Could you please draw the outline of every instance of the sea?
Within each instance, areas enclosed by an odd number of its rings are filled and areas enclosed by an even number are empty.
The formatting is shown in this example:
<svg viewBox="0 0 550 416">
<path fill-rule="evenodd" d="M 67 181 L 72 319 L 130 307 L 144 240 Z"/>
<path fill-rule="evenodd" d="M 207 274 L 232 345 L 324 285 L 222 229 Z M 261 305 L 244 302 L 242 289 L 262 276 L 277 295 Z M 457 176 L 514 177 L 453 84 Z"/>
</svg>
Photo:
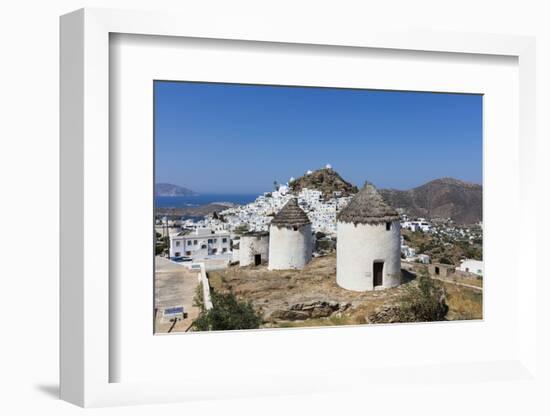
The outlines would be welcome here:
<svg viewBox="0 0 550 416">
<path fill-rule="evenodd" d="M 198 194 L 200 195 L 186 196 L 155 196 L 155 205 L 159 208 L 174 208 L 195 207 L 215 203 L 231 203 L 237 205 L 244 205 L 253 202 L 258 196 L 258 194 Z"/>
</svg>

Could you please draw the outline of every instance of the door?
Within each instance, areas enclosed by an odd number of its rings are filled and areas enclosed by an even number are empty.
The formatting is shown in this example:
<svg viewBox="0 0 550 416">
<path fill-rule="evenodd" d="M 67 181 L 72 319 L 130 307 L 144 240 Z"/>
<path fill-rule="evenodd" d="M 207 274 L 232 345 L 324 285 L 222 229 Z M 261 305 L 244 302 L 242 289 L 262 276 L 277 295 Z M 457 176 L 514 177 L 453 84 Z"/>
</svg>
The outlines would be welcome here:
<svg viewBox="0 0 550 416">
<path fill-rule="evenodd" d="M 380 261 L 375 261 L 373 265 L 373 275 L 374 277 L 373 286 L 382 286 L 383 284 L 383 270 L 384 262 Z"/>
<path fill-rule="evenodd" d="M 255 254 L 254 259 L 255 266 L 257 266 L 261 264 L 261 254 Z"/>
</svg>

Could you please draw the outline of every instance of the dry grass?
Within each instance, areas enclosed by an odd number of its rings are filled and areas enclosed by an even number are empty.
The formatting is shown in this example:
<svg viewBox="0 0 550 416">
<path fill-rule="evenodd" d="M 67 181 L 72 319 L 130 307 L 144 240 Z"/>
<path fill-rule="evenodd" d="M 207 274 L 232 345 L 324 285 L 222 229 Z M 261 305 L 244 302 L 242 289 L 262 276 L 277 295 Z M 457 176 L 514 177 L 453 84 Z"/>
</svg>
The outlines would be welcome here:
<svg viewBox="0 0 550 416">
<path fill-rule="evenodd" d="M 447 315 L 447 319 L 452 320 L 463 320 L 482 319 L 483 317 L 482 292 L 476 290 L 463 287 L 450 283 L 444 283 L 447 294 L 447 303 L 449 306 L 449 311 Z"/>
<path fill-rule="evenodd" d="M 452 279 L 453 280 L 459 283 L 467 284 L 470 285 L 482 288 L 483 287 L 483 283 L 482 279 L 477 278 L 473 277 L 469 277 L 455 276 L 451 275 Z"/>
</svg>

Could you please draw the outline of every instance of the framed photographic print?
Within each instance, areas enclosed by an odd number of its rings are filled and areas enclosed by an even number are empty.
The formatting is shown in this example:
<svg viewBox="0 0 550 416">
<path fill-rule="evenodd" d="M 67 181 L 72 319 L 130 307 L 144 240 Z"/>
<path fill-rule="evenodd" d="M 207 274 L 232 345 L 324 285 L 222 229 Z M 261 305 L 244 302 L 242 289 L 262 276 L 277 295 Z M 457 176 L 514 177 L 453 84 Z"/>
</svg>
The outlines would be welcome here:
<svg viewBox="0 0 550 416">
<path fill-rule="evenodd" d="M 440 382 L 440 376 L 470 383 L 533 378 L 536 324 L 521 318 L 533 313 L 537 273 L 530 259 L 534 243 L 527 215 L 534 203 L 530 186 L 533 174 L 534 44 L 531 38 L 469 34 L 362 31 L 360 35 L 327 30 L 244 25 L 237 34 L 231 24 L 206 25 L 187 16 L 88 9 L 63 16 L 61 23 L 61 203 L 62 209 L 61 396 L 82 407 L 349 390 L 381 392 L 398 378 L 402 387 Z M 517 226 L 501 227 L 513 217 Z"/>
<path fill-rule="evenodd" d="M 215 83 L 155 81 L 155 333 L 349 325 L 381 323 L 482 319 L 483 268 L 482 255 L 482 95 Z"/>
</svg>

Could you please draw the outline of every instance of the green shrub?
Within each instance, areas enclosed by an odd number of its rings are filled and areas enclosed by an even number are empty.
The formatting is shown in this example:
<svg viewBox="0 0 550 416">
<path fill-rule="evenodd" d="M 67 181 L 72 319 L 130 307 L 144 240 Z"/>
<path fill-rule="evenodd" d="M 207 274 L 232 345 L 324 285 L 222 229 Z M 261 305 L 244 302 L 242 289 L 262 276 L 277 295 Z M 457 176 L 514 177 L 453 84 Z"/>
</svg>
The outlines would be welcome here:
<svg viewBox="0 0 550 416">
<path fill-rule="evenodd" d="M 440 321 L 444 320 L 449 308 L 446 302 L 446 293 L 443 285 L 439 282 L 425 275 L 421 275 L 418 279 L 417 285 L 411 285 L 406 289 L 406 293 L 402 298 L 399 307 L 399 321 L 404 322 L 421 322 Z"/>
<path fill-rule="evenodd" d="M 453 263 L 449 258 L 445 257 L 441 257 L 438 262 L 442 264 L 453 265 Z"/>
<path fill-rule="evenodd" d="M 218 293 L 214 291 L 211 293 L 212 309 L 208 310 L 203 309 L 198 317 L 193 323 L 194 330 L 199 331 L 229 330 L 248 329 L 258 329 L 262 322 L 262 317 L 255 311 L 250 303 L 239 301 L 232 293 Z"/>
<path fill-rule="evenodd" d="M 195 292 L 195 294 L 193 300 L 193 306 L 197 307 L 202 311 L 200 312 L 204 311 L 204 305 L 203 290 L 203 286 L 202 282 L 196 287 Z"/>
<path fill-rule="evenodd" d="M 155 247 L 155 255 L 159 255 L 163 253 L 163 251 L 167 248 L 165 244 L 156 244 Z"/>
<path fill-rule="evenodd" d="M 247 224 L 242 224 L 236 227 L 235 226 L 234 232 L 237 234 L 241 234 L 245 233 L 249 231 L 249 228 Z"/>
<path fill-rule="evenodd" d="M 331 249 L 333 245 L 331 241 L 323 240 L 317 242 L 317 245 L 320 250 L 324 250 L 327 251 Z"/>
</svg>

